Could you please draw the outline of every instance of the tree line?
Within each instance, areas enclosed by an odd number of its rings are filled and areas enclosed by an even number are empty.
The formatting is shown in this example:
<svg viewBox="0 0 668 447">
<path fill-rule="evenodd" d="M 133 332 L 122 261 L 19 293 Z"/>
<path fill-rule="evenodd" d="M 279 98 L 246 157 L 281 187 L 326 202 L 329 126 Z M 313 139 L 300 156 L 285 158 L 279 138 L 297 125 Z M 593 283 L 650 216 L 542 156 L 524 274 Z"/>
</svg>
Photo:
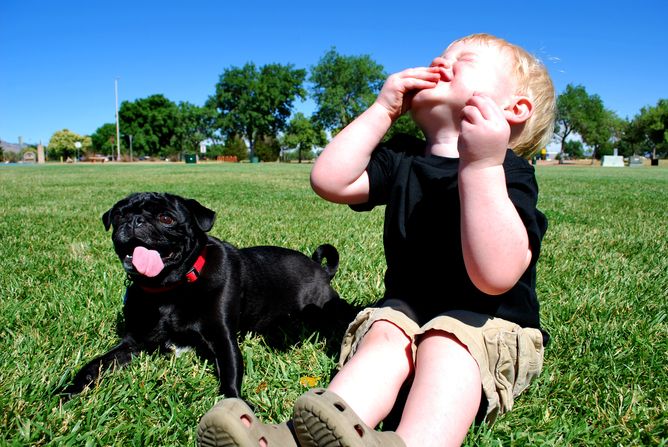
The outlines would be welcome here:
<svg viewBox="0 0 668 447">
<path fill-rule="evenodd" d="M 308 72 L 288 64 L 269 64 L 259 67 L 250 62 L 241 67 L 227 67 L 220 76 L 213 93 L 202 107 L 183 101 L 177 104 L 160 94 L 122 103 L 119 112 L 122 153 L 127 157 L 131 148 L 134 157 L 173 158 L 198 151 L 200 142 L 208 141 L 207 156 L 233 155 L 242 160 L 252 156 L 264 161 L 275 161 L 281 153 L 289 153 L 298 160 L 313 158 L 315 149 L 327 144 L 327 134 L 334 135 L 373 103 L 387 76 L 383 67 L 367 55 L 355 56 L 340 55 L 333 47 Z M 586 145 L 594 159 L 615 151 L 624 156 L 649 153 L 655 158 L 668 156 L 668 99 L 660 99 L 655 106 L 645 106 L 633 119 L 623 119 L 605 107 L 599 95 L 588 93 L 583 85 L 568 85 L 558 97 L 554 140 L 561 145 L 561 157 L 583 157 Z M 116 124 L 107 123 L 98 128 L 90 137 L 78 135 L 65 129 L 54 134 L 48 145 L 48 156 L 53 159 L 75 157 L 74 141 L 80 141 L 82 153 L 116 154 Z M 388 136 L 398 132 L 421 136 L 421 132 L 408 116 L 404 116 L 395 123 Z M 308 98 L 315 102 L 315 110 L 310 117 L 293 112 L 295 101 Z"/>
<path fill-rule="evenodd" d="M 659 99 L 656 106 L 645 106 L 633 119 L 624 119 L 605 107 L 600 97 L 594 94 L 588 94 L 584 86 L 568 84 L 557 100 L 557 118 L 555 126 L 555 139 L 561 146 L 560 156 L 568 155 L 576 158 L 583 157 L 585 144 L 589 147 L 592 159 L 612 154 L 616 149 L 619 155 L 627 156 L 636 155 L 648 155 L 654 158 L 665 158 L 668 154 L 668 99 Z"/>
</svg>

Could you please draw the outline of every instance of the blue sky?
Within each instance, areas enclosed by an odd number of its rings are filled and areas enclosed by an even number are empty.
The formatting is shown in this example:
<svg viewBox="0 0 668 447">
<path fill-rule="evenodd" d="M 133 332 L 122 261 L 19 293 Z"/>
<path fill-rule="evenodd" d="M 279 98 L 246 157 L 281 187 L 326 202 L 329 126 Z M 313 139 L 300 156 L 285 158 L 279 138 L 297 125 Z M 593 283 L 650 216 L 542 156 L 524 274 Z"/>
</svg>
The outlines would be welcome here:
<svg viewBox="0 0 668 447">
<path fill-rule="evenodd" d="M 97 1 L 1 0 L 0 5 L 0 139 L 13 142 L 48 143 L 53 132 L 66 128 L 81 134 L 91 134 L 104 123 L 114 122 L 114 79 L 118 78 L 119 102 L 161 93 L 174 102 L 187 101 L 201 106 L 212 92 L 223 70 L 251 61 L 259 65 L 276 62 L 309 69 L 332 47 L 345 56 L 367 54 L 391 73 L 408 67 L 426 65 L 454 39 L 475 32 L 489 32 L 519 44 L 542 59 L 549 68 L 559 93 L 570 83 L 584 85 L 590 94 L 598 94 L 606 106 L 623 117 L 633 117 L 641 108 L 668 97 L 668 33 L 665 22 L 668 12 L 666 0 L 606 1 L 441 1 L 437 2 L 340 0 L 335 2 L 228 0 Z M 311 114 L 313 103 L 298 104 L 296 109 Z"/>
</svg>

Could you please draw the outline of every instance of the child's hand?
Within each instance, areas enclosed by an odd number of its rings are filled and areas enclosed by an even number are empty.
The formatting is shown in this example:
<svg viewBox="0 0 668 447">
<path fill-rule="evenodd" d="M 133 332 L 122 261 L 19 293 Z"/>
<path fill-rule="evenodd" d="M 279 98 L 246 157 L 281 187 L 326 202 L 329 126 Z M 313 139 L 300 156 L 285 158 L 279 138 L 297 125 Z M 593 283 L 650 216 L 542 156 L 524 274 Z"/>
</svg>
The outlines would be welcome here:
<svg viewBox="0 0 668 447">
<path fill-rule="evenodd" d="M 384 107 L 388 112 L 390 117 L 393 121 L 400 117 L 405 112 L 410 109 L 412 97 L 421 89 L 425 89 L 434 88 L 441 78 L 442 67 L 419 67 L 409 69 L 390 75 L 383 86 L 375 102 Z"/>
<path fill-rule="evenodd" d="M 461 130 L 458 141 L 458 148 L 460 160 L 465 163 L 474 163 L 483 167 L 499 165 L 503 163 L 510 136 L 510 126 L 505 117 L 502 109 L 488 96 L 475 93 L 467 102 L 461 113 Z"/>
</svg>

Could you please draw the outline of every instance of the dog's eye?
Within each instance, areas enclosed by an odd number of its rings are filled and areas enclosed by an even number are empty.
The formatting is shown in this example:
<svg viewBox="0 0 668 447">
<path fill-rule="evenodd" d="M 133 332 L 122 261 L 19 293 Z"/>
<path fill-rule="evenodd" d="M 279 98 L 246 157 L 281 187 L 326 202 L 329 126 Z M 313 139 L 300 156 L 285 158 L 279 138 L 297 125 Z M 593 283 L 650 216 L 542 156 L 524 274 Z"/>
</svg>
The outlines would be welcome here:
<svg viewBox="0 0 668 447">
<path fill-rule="evenodd" d="M 174 219 L 170 216 L 166 214 L 162 214 L 158 216 L 159 221 L 164 224 L 167 225 L 171 225 L 174 223 Z"/>
</svg>

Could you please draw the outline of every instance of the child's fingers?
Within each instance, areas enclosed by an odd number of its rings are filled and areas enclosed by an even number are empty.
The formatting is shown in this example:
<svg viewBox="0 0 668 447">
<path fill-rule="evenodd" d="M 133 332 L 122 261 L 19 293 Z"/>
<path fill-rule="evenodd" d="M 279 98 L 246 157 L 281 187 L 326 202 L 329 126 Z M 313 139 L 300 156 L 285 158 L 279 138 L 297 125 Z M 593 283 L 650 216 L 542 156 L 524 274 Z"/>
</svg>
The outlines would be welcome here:
<svg viewBox="0 0 668 447">
<path fill-rule="evenodd" d="M 387 84 L 389 88 L 403 92 L 419 89 L 431 88 L 435 87 L 441 76 L 436 72 L 422 68 L 412 68 L 389 76 Z"/>
<path fill-rule="evenodd" d="M 435 88 L 441 78 L 440 70 L 436 67 L 417 67 L 407 69 L 389 76 L 382 88 L 377 99 L 378 103 L 386 108 L 393 117 L 399 116 L 409 109 L 413 97 L 419 90 Z"/>
<path fill-rule="evenodd" d="M 408 92 L 414 90 L 428 89 L 436 86 L 437 82 L 433 81 L 416 79 L 411 78 L 404 80 L 403 86 L 405 91 Z"/>
<path fill-rule="evenodd" d="M 484 118 L 479 107 L 473 104 L 468 104 L 461 110 L 461 118 L 463 122 L 467 122 L 473 124 L 482 120 L 484 120 Z"/>
<path fill-rule="evenodd" d="M 483 94 L 475 93 L 467 102 L 467 106 L 471 106 L 478 109 L 482 118 L 486 120 L 492 120 L 505 119 L 502 110 L 491 97 Z"/>
<path fill-rule="evenodd" d="M 400 79 L 401 79 L 408 84 L 413 85 L 421 85 L 419 86 L 427 85 L 434 86 L 441 78 L 440 71 L 434 67 L 420 67 L 416 68 L 408 69 L 398 73 Z"/>
<path fill-rule="evenodd" d="M 440 74 L 442 70 L 440 67 L 415 67 L 409 68 L 398 73 L 402 76 L 408 77 L 429 78 L 440 78 Z"/>
</svg>

